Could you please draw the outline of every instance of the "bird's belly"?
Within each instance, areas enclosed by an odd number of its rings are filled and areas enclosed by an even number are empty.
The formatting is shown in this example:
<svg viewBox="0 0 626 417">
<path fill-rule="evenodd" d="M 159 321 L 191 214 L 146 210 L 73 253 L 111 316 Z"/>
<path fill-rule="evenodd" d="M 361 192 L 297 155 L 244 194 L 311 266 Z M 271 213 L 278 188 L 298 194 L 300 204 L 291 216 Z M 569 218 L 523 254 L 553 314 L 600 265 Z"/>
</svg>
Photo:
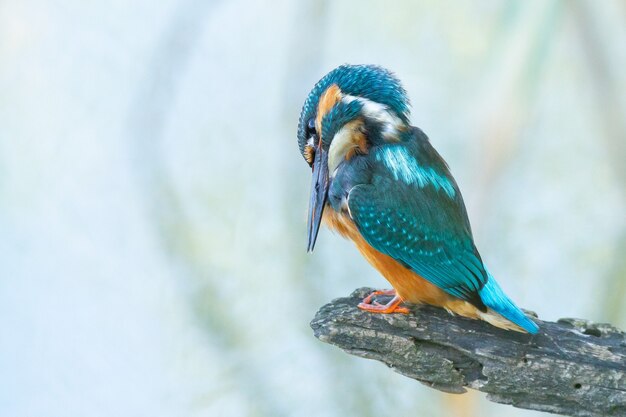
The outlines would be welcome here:
<svg viewBox="0 0 626 417">
<path fill-rule="evenodd" d="M 328 227 L 353 241 L 361 253 L 389 282 L 403 300 L 413 303 L 425 303 L 448 308 L 457 302 L 466 303 L 453 297 L 395 260 L 391 257 L 380 252 L 367 243 L 360 233 L 351 219 L 347 215 L 334 211 L 329 207 L 324 212 L 324 221 Z"/>
</svg>

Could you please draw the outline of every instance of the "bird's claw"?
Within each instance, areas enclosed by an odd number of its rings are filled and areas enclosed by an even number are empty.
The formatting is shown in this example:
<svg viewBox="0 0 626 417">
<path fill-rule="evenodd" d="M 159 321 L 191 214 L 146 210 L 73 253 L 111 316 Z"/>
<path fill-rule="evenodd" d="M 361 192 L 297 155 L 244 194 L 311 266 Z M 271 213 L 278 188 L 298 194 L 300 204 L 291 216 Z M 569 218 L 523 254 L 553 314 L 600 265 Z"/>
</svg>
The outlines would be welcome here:
<svg viewBox="0 0 626 417">
<path fill-rule="evenodd" d="M 409 314 L 410 310 L 408 308 L 400 306 L 403 301 L 401 297 L 398 296 L 395 290 L 383 290 L 381 291 L 375 291 L 363 299 L 362 302 L 358 304 L 358 308 L 372 313 L 387 314 L 396 313 Z M 391 295 L 394 296 L 386 305 L 372 299 L 378 295 Z"/>
</svg>

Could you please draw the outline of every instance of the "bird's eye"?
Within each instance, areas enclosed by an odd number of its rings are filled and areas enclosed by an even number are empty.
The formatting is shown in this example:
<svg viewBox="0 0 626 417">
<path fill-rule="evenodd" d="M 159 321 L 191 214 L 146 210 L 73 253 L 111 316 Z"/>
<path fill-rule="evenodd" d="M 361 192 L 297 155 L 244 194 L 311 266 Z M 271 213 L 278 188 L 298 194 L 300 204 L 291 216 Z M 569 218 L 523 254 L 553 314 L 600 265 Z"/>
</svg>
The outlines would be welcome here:
<svg viewBox="0 0 626 417">
<path fill-rule="evenodd" d="M 316 132 L 315 124 L 315 120 L 314 118 L 310 118 L 307 123 L 307 125 L 308 135 L 315 134 Z"/>
</svg>

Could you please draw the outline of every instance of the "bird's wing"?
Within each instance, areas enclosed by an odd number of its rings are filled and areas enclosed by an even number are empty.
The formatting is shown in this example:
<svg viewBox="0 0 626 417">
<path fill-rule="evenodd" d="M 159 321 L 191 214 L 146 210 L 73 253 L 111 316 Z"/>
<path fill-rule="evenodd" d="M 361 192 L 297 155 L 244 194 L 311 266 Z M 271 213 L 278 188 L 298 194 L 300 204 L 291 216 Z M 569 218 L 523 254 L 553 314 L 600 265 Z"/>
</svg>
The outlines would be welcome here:
<svg viewBox="0 0 626 417">
<path fill-rule="evenodd" d="M 383 157 L 377 157 L 371 183 L 357 185 L 349 193 L 348 200 L 349 214 L 367 242 L 377 250 L 390 256 L 451 295 L 471 302 L 481 309 L 485 308 L 478 293 L 489 278 L 474 244 L 464 205 L 458 188 L 441 159 L 442 165 L 428 168 L 415 165 L 412 169 L 421 169 L 419 173 L 401 172 L 401 169 L 411 169 L 411 164 L 418 163 L 415 159 L 408 158 L 410 163 L 403 166 L 400 161 L 394 172 L 393 164 L 382 165 Z"/>
</svg>

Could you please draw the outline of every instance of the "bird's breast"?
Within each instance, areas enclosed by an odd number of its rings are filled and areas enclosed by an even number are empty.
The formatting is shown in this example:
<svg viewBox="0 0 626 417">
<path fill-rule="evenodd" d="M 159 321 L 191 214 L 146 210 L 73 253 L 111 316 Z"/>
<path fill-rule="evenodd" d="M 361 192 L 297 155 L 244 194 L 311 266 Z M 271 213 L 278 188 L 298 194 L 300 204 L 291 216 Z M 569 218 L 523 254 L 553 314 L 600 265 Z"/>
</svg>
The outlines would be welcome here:
<svg viewBox="0 0 626 417">
<path fill-rule="evenodd" d="M 415 303 L 425 303 L 445 307 L 456 300 L 439 288 L 411 270 L 407 268 L 393 258 L 373 248 L 362 236 L 354 222 L 347 213 L 335 210 L 331 207 L 326 207 L 323 217 L 324 223 L 332 230 L 353 241 L 356 246 L 365 259 L 385 277 L 403 300 Z"/>
</svg>

